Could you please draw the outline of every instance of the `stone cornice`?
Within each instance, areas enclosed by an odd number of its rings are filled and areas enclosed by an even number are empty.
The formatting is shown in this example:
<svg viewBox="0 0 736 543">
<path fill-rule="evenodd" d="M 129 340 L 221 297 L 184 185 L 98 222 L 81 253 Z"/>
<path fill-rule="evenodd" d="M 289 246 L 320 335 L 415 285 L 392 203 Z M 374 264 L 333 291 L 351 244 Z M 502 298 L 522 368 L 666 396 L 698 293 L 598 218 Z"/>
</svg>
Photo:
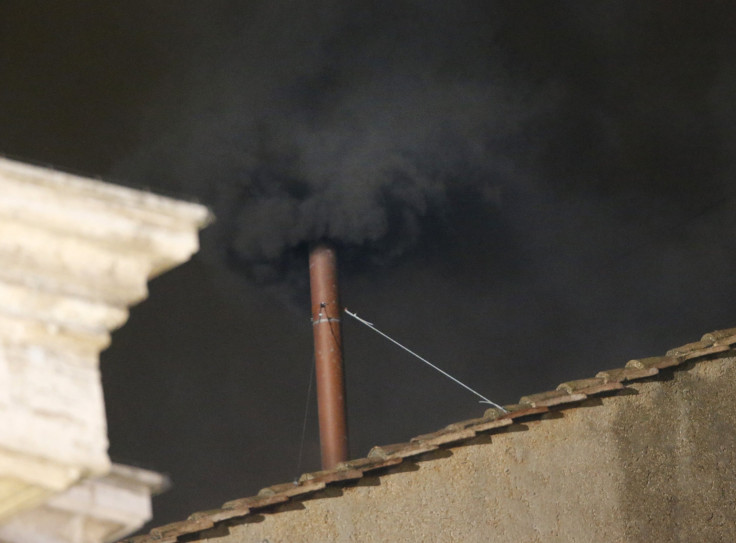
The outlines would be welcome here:
<svg viewBox="0 0 736 543">
<path fill-rule="evenodd" d="M 9 340 L 77 352 L 82 355 L 94 357 L 109 344 L 109 331 L 123 324 L 127 318 L 127 307 L 146 298 L 149 279 L 189 259 L 198 248 L 198 230 L 210 220 L 209 211 L 203 206 L 0 158 L 0 342 Z"/>
<path fill-rule="evenodd" d="M 107 475 L 84 480 L 65 491 L 50 498 L 43 505 L 16 515 L 8 522 L 0 526 L 0 541 L 49 541 L 74 543 L 78 541 L 115 541 L 140 528 L 152 515 L 150 495 L 160 493 L 167 486 L 167 479 L 158 473 L 113 463 Z"/>
<path fill-rule="evenodd" d="M 197 231 L 210 221 L 209 211 L 203 206 L 4 159 L 0 159 L 0 233 L 0 258 L 12 255 L 16 265 L 9 270 L 2 270 L 2 277 L 10 276 L 11 281 L 42 287 L 49 286 L 86 298 L 128 304 L 141 300 L 145 295 L 145 281 L 187 260 L 198 248 Z"/>
<path fill-rule="evenodd" d="M 109 471 L 105 415 L 98 365 L 100 352 L 110 343 L 110 331 L 122 325 L 128 318 L 128 307 L 147 297 L 147 280 L 188 260 L 198 249 L 198 232 L 212 217 L 204 206 L 0 158 L 0 516 L 37 503 L 90 475 L 103 475 Z"/>
</svg>

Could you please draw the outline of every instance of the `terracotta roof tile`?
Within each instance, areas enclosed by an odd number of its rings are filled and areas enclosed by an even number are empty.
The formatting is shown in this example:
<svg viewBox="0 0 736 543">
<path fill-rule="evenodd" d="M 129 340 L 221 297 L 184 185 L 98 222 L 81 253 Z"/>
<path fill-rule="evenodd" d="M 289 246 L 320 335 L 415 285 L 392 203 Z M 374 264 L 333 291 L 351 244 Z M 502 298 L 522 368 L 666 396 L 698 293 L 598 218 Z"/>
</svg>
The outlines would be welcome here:
<svg viewBox="0 0 736 543">
<path fill-rule="evenodd" d="M 507 406 L 502 410 L 495 407 L 487 408 L 484 413 L 482 418 L 487 419 L 497 419 L 501 418 L 504 414 L 508 413 L 508 409 L 505 409 L 509 406 Z"/>
<path fill-rule="evenodd" d="M 710 336 L 709 339 L 691 343 L 672 349 L 667 352 L 667 356 L 683 356 L 685 360 L 706 356 L 711 354 L 715 354 L 729 350 L 729 344 L 717 343 L 715 342 L 719 340 L 711 341 Z M 707 333 L 704 337 L 709 336 Z M 725 337 L 719 339 L 725 339 L 726 335 Z"/>
<path fill-rule="evenodd" d="M 597 374 L 596 377 L 602 378 L 607 382 L 619 382 L 635 380 L 653 376 L 658 374 L 659 370 L 655 367 L 649 368 L 621 368 L 602 371 Z"/>
<path fill-rule="evenodd" d="M 499 418 L 502 419 L 516 420 L 515 419 L 539 414 L 543 414 L 549 411 L 548 406 L 533 406 L 527 403 L 521 403 L 519 404 L 511 404 L 503 406 L 506 411 L 502 412 L 496 408 L 492 408 L 487 411 L 496 410 L 500 413 Z"/>
<path fill-rule="evenodd" d="M 673 348 L 668 351 L 668 353 L 675 352 L 679 352 L 681 355 L 687 352 L 704 348 L 711 346 L 716 341 L 708 338 L 694 342 L 688 343 L 679 347 Z"/>
<path fill-rule="evenodd" d="M 468 428 L 462 429 L 450 429 L 446 428 L 435 432 L 413 437 L 410 442 L 418 442 L 427 445 L 435 445 L 439 446 L 469 439 L 475 437 L 476 433 L 473 429 Z"/>
<path fill-rule="evenodd" d="M 685 355 L 685 360 L 704 357 L 710 355 L 722 353 L 730 350 L 730 345 L 724 344 L 717 342 L 711 346 L 701 349 L 691 351 Z"/>
<path fill-rule="evenodd" d="M 736 344 L 736 334 L 732 335 L 731 335 L 723 337 L 717 340 L 716 341 L 714 345 L 726 345 L 730 347 Z"/>
<path fill-rule="evenodd" d="M 586 394 L 574 393 L 570 393 L 565 390 L 561 390 L 557 390 L 549 391 L 525 396 L 520 399 L 520 404 L 528 404 L 534 407 L 538 407 L 543 406 L 550 407 L 563 404 L 581 401 L 587 398 Z"/>
<path fill-rule="evenodd" d="M 712 343 L 718 342 L 723 339 L 730 338 L 736 338 L 736 328 L 729 328 L 724 330 L 714 331 L 703 335 L 701 341 L 704 341 Z"/>
<path fill-rule="evenodd" d="M 612 391 L 619 390 L 625 387 L 619 381 L 606 382 L 605 378 L 597 377 L 595 378 L 584 379 L 565 382 L 560 384 L 557 388 L 557 390 L 563 390 L 570 394 L 579 393 L 587 396 Z"/>
<path fill-rule="evenodd" d="M 349 470 L 354 469 L 359 470 L 364 473 L 397 465 L 403 461 L 403 458 L 398 456 L 388 458 L 377 456 L 360 458 L 343 462 L 338 465 L 338 469 L 344 469 Z"/>
<path fill-rule="evenodd" d="M 376 458 L 385 459 L 397 457 L 402 458 L 406 458 L 419 455 L 428 452 L 436 450 L 438 446 L 430 443 L 416 442 L 406 442 L 394 444 L 374 447 L 369 451 L 368 458 Z"/>
<path fill-rule="evenodd" d="M 489 420 L 485 422 L 481 422 L 471 428 L 477 433 L 486 432 L 486 431 L 498 428 L 502 428 L 509 425 L 513 423 L 513 420 L 509 418 L 500 418 L 493 420 Z"/>
<path fill-rule="evenodd" d="M 215 523 L 249 515 L 252 511 L 287 502 L 291 498 L 299 498 L 322 489 L 331 484 L 360 479 L 364 474 L 400 464 L 405 459 L 433 451 L 444 445 L 462 442 L 470 439 L 480 432 L 511 425 L 519 419 L 547 413 L 550 407 L 580 401 L 591 395 L 624 389 L 623 382 L 656 376 L 660 370 L 676 366 L 686 361 L 727 352 L 736 342 L 736 327 L 705 334 L 702 340 L 673 349 L 663 356 L 630 360 L 625 367 L 599 372 L 595 378 L 570 381 L 561 384 L 554 390 L 522 397 L 520 403 L 504 406 L 504 410 L 493 408 L 487 409 L 482 417 L 456 422 L 436 432 L 418 436 L 407 442 L 373 447 L 366 458 L 360 458 L 341 463 L 333 470 L 318 471 L 302 475 L 297 483 L 285 483 L 264 488 L 255 496 L 233 500 L 226 503 L 221 508 L 193 513 L 187 520 L 152 529 L 151 534 L 125 539 L 130 543 L 175 543 L 182 536 L 211 528 Z"/>
<path fill-rule="evenodd" d="M 258 509 L 286 502 L 289 498 L 287 496 L 280 494 L 276 494 L 271 496 L 253 496 L 229 501 L 222 505 L 222 509 L 237 509 L 248 508 L 252 510 Z"/>
<path fill-rule="evenodd" d="M 473 430 L 478 433 L 486 432 L 495 428 L 502 428 L 509 425 L 514 423 L 513 419 L 507 418 L 499 418 L 492 420 L 488 420 L 485 422 L 480 422 L 474 426 L 473 425 Z"/>
<path fill-rule="evenodd" d="M 316 480 L 307 480 L 301 483 L 286 483 L 274 485 L 261 489 L 258 494 L 259 497 L 270 497 L 280 495 L 290 497 L 312 493 L 325 488 L 326 484 L 324 481 Z"/>
<path fill-rule="evenodd" d="M 499 418 L 503 412 L 494 408 L 486 411 L 483 417 L 475 418 L 450 424 L 445 428 L 449 430 L 458 430 L 468 428 L 477 433 L 500 427 L 506 426 L 512 423 L 512 420 L 508 418 Z"/>
<path fill-rule="evenodd" d="M 357 479 L 361 478 L 363 475 L 363 471 L 356 469 L 337 469 L 312 472 L 303 474 L 299 479 L 299 484 L 308 481 L 319 481 L 328 484 L 335 482 Z"/>
<path fill-rule="evenodd" d="M 446 426 L 445 429 L 450 430 L 460 430 L 473 427 L 483 422 L 494 422 L 499 420 L 499 414 L 495 410 L 492 415 L 487 418 L 484 416 L 465 420 L 452 423 Z"/>
<path fill-rule="evenodd" d="M 684 357 L 680 356 L 661 356 L 659 357 L 652 357 L 630 360 L 625 367 L 630 368 L 642 369 L 653 368 L 662 369 L 668 367 L 676 366 L 685 361 Z"/>
<path fill-rule="evenodd" d="M 246 516 L 250 513 L 250 508 L 245 506 L 243 507 L 225 509 L 219 508 L 210 510 L 195 512 L 188 517 L 188 520 L 197 520 L 201 518 L 208 518 L 213 522 L 219 522 L 235 518 Z"/>
</svg>

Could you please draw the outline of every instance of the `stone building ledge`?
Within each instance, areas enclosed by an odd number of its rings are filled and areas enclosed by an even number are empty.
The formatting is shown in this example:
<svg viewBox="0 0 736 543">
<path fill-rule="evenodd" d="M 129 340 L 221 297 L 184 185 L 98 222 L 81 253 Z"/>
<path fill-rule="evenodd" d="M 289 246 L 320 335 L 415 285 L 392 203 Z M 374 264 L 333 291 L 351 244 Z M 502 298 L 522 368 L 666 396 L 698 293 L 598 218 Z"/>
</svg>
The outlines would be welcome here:
<svg viewBox="0 0 736 543">
<path fill-rule="evenodd" d="M 99 368 L 99 353 L 110 344 L 110 331 L 120 326 L 128 319 L 128 307 L 147 297 L 147 280 L 188 260 L 198 249 L 198 232 L 211 218 L 204 206 L 0 158 L 0 522 L 21 510 L 37 505 L 86 477 L 108 474 L 110 469 L 105 414 Z"/>
<path fill-rule="evenodd" d="M 154 472 L 113 463 L 109 474 L 84 480 L 60 494 L 56 495 L 38 507 L 22 512 L 0 527 L 0 540 L 30 543 L 73 543 L 107 541 L 114 541 L 137 530 L 152 517 L 151 495 L 164 491 L 169 481 L 163 476 Z"/>
</svg>

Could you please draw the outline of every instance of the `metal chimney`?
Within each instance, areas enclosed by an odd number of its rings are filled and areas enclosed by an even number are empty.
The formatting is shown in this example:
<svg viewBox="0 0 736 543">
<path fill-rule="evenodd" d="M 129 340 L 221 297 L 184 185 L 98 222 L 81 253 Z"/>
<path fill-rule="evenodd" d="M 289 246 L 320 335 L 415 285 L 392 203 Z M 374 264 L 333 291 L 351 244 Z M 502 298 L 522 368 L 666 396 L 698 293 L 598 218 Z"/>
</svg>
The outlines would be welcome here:
<svg viewBox="0 0 736 543">
<path fill-rule="evenodd" d="M 342 352 L 340 311 L 338 287 L 337 257 L 335 247 L 327 242 L 319 242 L 311 247 L 309 257 L 311 296 L 311 308 L 314 338 L 322 469 L 331 469 L 341 462 L 348 460 L 348 447 L 345 392 Z"/>
</svg>

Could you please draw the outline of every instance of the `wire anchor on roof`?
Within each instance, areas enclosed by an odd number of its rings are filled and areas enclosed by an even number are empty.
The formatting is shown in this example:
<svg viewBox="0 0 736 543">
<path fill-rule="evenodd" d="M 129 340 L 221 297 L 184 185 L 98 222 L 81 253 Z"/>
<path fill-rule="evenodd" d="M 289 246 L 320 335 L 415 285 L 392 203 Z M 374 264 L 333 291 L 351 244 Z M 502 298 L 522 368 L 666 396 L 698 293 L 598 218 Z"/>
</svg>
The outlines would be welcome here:
<svg viewBox="0 0 736 543">
<path fill-rule="evenodd" d="M 351 312 L 347 308 L 343 308 L 344 312 L 401 348 L 440 373 L 482 399 L 480 403 L 490 404 L 506 413 L 508 411 L 501 406 L 487 398 L 438 367 L 392 338 L 375 327 L 374 324 L 360 317 L 355 313 Z"/>
</svg>

